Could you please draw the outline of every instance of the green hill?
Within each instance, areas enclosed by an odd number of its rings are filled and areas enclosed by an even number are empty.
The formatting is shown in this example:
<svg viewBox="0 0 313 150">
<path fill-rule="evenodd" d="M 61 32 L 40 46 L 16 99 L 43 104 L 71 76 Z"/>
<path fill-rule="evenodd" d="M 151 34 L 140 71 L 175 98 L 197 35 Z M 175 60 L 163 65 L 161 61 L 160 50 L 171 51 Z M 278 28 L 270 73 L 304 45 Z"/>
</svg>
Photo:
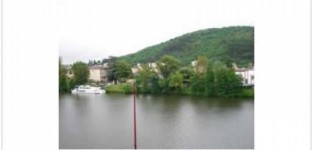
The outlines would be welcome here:
<svg viewBox="0 0 313 150">
<path fill-rule="evenodd" d="M 173 55 L 181 61 L 182 65 L 190 64 L 190 62 L 194 60 L 200 55 L 204 55 L 208 57 L 212 61 L 216 61 L 218 60 L 228 64 L 234 62 L 241 66 L 245 66 L 249 63 L 254 63 L 254 27 L 246 26 L 233 26 L 235 27 L 214 28 L 206 29 L 193 32 L 185 34 L 181 36 L 174 38 L 162 43 L 148 47 L 135 53 L 120 57 L 120 58 L 133 63 L 141 63 L 152 62 L 157 60 L 165 54 L 169 55 Z"/>
</svg>

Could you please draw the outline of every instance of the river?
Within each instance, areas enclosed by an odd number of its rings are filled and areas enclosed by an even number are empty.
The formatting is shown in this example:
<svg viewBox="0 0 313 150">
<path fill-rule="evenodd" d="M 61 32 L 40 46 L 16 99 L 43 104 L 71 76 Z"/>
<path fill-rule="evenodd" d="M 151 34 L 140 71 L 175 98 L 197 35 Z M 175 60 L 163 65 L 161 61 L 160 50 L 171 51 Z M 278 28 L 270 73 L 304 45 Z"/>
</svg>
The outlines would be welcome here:
<svg viewBox="0 0 313 150">
<path fill-rule="evenodd" d="M 213 99 L 204 97 L 182 96 L 162 96 L 138 95 L 136 103 L 137 105 L 137 148 L 153 149 L 172 148 L 180 149 L 187 148 L 226 149 L 254 149 L 254 101 L 250 99 L 233 100 L 227 99 Z M 115 94 L 94 94 L 78 95 L 64 94 L 59 96 L 59 149 L 103 149 L 110 148 L 133 149 L 133 99 L 132 95 Z"/>
</svg>

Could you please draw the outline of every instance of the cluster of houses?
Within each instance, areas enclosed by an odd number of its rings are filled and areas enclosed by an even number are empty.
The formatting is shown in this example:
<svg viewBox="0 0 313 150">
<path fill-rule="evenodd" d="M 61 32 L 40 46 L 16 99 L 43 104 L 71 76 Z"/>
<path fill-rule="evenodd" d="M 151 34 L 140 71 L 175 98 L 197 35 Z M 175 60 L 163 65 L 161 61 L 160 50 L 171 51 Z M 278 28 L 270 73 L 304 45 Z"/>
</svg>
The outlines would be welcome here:
<svg viewBox="0 0 313 150">
<path fill-rule="evenodd" d="M 107 63 L 105 63 L 101 65 L 95 65 L 89 66 L 89 73 L 90 71 L 89 80 L 91 80 L 97 82 L 107 83 L 108 81 L 108 67 Z M 233 64 L 233 69 L 235 70 L 235 74 L 241 76 L 242 78 L 242 82 L 243 86 L 254 86 L 254 67 L 252 66 L 245 68 L 238 68 L 236 64 Z M 132 66 L 131 70 L 133 74 L 137 74 L 142 68 L 142 64 L 138 63 L 133 67 Z M 148 67 L 152 68 L 155 72 L 158 72 L 157 65 L 156 63 L 147 63 Z M 73 77 L 73 74 L 70 68 L 72 66 L 67 66 L 67 71 L 68 69 L 67 75 L 69 78 Z M 197 62 L 198 61 L 192 61 L 191 64 L 194 68 L 196 66 Z"/>
<path fill-rule="evenodd" d="M 142 64 L 138 63 L 133 67 L 131 69 L 132 73 L 136 75 L 142 68 Z M 155 63 L 147 63 L 148 67 L 150 68 L 157 73 L 159 72 L 157 66 L 158 65 L 154 62 Z"/>
<path fill-rule="evenodd" d="M 108 80 L 108 76 L 107 78 L 108 72 L 108 66 L 105 62 L 105 64 L 99 65 L 95 65 L 89 66 L 89 80 L 91 80 L 97 82 L 107 82 Z M 65 66 L 67 70 L 67 77 L 72 78 L 74 75 L 71 69 L 71 65 L 67 65 L 69 66 Z"/>
</svg>

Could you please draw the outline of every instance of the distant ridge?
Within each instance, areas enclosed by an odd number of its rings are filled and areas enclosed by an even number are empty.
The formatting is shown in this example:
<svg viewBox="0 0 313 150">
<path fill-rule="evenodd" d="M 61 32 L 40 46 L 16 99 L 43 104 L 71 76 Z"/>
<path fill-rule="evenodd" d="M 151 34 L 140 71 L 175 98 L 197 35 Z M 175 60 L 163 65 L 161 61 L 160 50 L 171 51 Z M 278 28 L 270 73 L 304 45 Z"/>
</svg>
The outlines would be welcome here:
<svg viewBox="0 0 313 150">
<path fill-rule="evenodd" d="M 196 59 L 196 57 L 200 55 L 204 55 L 208 57 L 212 61 L 221 61 L 227 64 L 230 64 L 234 62 L 241 66 L 246 66 L 250 63 L 254 63 L 254 27 L 250 26 L 231 26 L 233 27 L 215 28 L 211 28 L 197 31 L 189 33 L 183 35 L 169 40 L 156 45 L 151 46 L 143 49 L 135 53 L 126 55 L 119 58 L 134 63 L 141 63 L 152 62 L 157 60 L 164 55 L 170 55 L 174 56 L 180 60 L 183 66 L 184 65 L 190 64 L 191 61 Z"/>
</svg>

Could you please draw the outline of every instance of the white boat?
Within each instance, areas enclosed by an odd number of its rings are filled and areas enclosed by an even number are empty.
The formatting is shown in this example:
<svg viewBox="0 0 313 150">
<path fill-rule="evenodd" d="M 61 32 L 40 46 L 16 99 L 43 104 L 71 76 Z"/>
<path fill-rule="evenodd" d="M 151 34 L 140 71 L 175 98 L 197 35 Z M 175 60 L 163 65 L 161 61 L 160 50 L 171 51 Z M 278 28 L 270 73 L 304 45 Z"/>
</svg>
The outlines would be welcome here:
<svg viewBox="0 0 313 150">
<path fill-rule="evenodd" d="M 81 93 L 85 93 L 98 94 L 105 93 L 105 90 L 104 90 L 99 87 L 94 87 L 87 85 L 81 85 L 77 87 L 72 90 L 71 93 L 76 94 Z"/>
</svg>

